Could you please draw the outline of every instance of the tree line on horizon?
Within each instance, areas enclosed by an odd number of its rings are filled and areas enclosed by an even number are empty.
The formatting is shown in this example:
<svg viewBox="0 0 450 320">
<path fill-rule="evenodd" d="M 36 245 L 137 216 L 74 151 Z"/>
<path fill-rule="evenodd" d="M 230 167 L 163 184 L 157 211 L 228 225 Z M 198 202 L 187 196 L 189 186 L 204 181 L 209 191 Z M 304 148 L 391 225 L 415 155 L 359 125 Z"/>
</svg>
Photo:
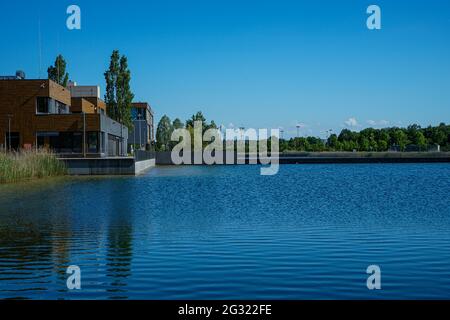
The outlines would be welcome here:
<svg viewBox="0 0 450 320">
<path fill-rule="evenodd" d="M 394 127 L 378 129 L 372 128 L 367 128 L 358 132 L 347 129 L 343 129 L 339 135 L 333 133 L 326 141 L 316 137 L 302 137 L 292 138 L 288 140 L 280 140 L 280 151 L 306 151 L 310 152 L 333 151 L 339 151 L 380 152 L 385 152 L 390 150 L 401 151 L 427 151 L 431 148 L 439 145 L 442 151 L 450 151 L 450 125 L 443 123 L 437 126 L 429 126 L 423 129 L 420 125 L 414 124 L 404 128 Z"/>
<path fill-rule="evenodd" d="M 311 136 L 307 137 L 298 137 L 287 139 L 279 139 L 279 148 L 280 152 L 323 152 L 327 151 L 336 152 L 385 152 L 390 150 L 397 151 L 428 151 L 435 148 L 439 144 L 441 151 L 450 151 L 450 125 L 443 123 L 437 126 L 429 126 L 423 129 L 420 125 L 414 124 L 404 128 L 394 127 L 378 129 L 372 128 L 367 128 L 358 132 L 347 129 L 343 129 L 339 134 L 331 134 L 328 139 L 322 139 L 318 137 Z M 203 124 L 203 132 L 211 128 L 217 128 L 215 121 L 207 122 L 202 112 L 198 112 L 184 123 L 178 118 L 171 122 L 170 118 L 165 114 L 157 125 L 156 141 L 156 151 L 170 151 L 178 143 L 170 141 L 172 132 L 177 129 L 186 128 L 191 131 L 195 121 L 201 121 Z"/>
</svg>

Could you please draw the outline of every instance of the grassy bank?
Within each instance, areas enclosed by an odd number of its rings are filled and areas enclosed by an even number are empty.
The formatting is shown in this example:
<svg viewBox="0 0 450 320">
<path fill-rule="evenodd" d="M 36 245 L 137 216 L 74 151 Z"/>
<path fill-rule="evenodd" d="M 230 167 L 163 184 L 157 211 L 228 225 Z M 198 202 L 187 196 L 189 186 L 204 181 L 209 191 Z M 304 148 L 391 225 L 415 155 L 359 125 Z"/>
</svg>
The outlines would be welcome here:
<svg viewBox="0 0 450 320">
<path fill-rule="evenodd" d="M 65 165 L 57 159 L 55 155 L 45 150 L 40 150 L 38 151 L 24 151 L 16 153 L 10 153 L 0 152 L 0 184 L 16 182 L 34 179 L 39 179 L 48 177 L 52 177 L 64 175 L 67 171 Z"/>
</svg>

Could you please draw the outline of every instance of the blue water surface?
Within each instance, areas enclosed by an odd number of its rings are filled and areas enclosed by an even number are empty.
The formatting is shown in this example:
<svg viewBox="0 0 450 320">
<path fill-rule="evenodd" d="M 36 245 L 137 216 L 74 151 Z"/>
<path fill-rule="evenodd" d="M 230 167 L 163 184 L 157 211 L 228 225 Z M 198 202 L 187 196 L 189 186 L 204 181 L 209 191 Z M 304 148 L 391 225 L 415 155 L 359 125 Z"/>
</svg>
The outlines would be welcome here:
<svg viewBox="0 0 450 320">
<path fill-rule="evenodd" d="M 174 167 L 157 167 L 141 177 L 67 178 L 0 186 L 0 298 L 63 299 L 450 299 L 450 164 L 360 164 L 356 165 L 283 165 L 276 176 L 261 176 L 258 166 Z M 382 290 L 370 291 L 366 285 L 368 265 L 379 265 L 382 273 Z M 82 290 L 68 291 L 66 270 L 71 264 L 81 267 Z"/>
</svg>

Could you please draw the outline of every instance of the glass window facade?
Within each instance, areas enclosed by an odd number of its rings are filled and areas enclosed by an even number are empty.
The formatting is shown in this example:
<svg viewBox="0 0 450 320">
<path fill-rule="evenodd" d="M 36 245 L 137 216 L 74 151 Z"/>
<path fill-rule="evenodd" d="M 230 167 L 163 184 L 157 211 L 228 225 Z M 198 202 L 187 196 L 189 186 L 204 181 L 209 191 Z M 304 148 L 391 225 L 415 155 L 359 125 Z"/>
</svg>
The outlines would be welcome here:
<svg viewBox="0 0 450 320">
<path fill-rule="evenodd" d="M 37 100 L 37 113 L 46 114 L 50 113 L 49 112 L 49 98 L 45 97 L 38 97 Z"/>
<path fill-rule="evenodd" d="M 87 153 L 98 153 L 99 151 L 99 137 L 98 132 L 88 132 L 87 135 Z"/>
<path fill-rule="evenodd" d="M 36 102 L 36 113 L 39 114 L 70 114 L 69 107 L 63 103 L 47 97 L 37 97 Z"/>
<path fill-rule="evenodd" d="M 47 148 L 52 150 L 57 153 L 64 154 L 82 154 L 83 134 L 80 132 L 38 132 L 36 139 L 38 148 Z"/>
<path fill-rule="evenodd" d="M 132 108 L 131 112 L 132 118 L 132 120 L 146 120 L 146 109 L 140 108 Z"/>
</svg>

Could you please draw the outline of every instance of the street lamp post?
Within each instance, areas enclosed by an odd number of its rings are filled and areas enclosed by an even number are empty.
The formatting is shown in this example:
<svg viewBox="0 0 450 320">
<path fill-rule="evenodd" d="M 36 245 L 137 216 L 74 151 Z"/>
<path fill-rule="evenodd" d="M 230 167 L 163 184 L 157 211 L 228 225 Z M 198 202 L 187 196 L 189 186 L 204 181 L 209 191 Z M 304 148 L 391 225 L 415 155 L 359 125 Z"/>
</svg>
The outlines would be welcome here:
<svg viewBox="0 0 450 320">
<path fill-rule="evenodd" d="M 219 126 L 219 131 L 222 142 L 224 139 L 224 126 L 222 125 Z"/>
<path fill-rule="evenodd" d="M 8 119 L 8 139 L 9 151 L 10 153 L 12 148 L 11 145 L 11 119 L 13 115 L 12 114 L 9 114 L 7 115 Z"/>
<path fill-rule="evenodd" d="M 139 134 L 140 150 L 142 150 L 142 139 L 141 124 L 141 120 L 142 116 L 140 112 L 139 111 L 138 116 L 139 130 Z"/>
<path fill-rule="evenodd" d="M 134 124 L 133 136 L 134 134 L 133 141 L 133 149 L 135 148 L 136 144 L 136 129 L 137 129 L 135 125 Z"/>
<path fill-rule="evenodd" d="M 87 113 L 83 112 L 83 158 L 86 158 L 87 152 L 86 147 L 87 149 L 86 142 L 87 142 L 86 135 L 86 114 Z"/>
<path fill-rule="evenodd" d="M 241 140 L 244 140 L 245 127 L 241 127 L 239 128 L 240 130 L 241 136 Z"/>
</svg>

